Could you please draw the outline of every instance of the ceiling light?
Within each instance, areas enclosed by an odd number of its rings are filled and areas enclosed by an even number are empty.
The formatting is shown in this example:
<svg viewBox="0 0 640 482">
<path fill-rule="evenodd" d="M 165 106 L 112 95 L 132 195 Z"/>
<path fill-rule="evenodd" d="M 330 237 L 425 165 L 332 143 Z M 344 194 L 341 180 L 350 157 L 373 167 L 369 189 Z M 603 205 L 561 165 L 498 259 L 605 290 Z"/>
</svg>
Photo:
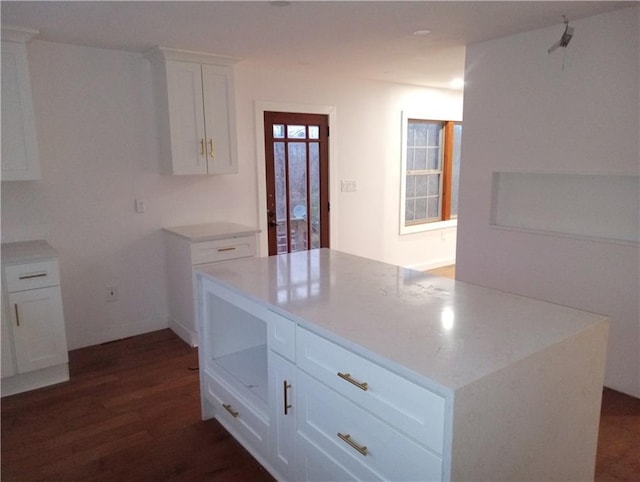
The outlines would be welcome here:
<svg viewBox="0 0 640 482">
<path fill-rule="evenodd" d="M 422 30 L 417 30 L 412 33 L 412 35 L 417 36 L 425 36 L 430 34 L 431 32 L 430 30 L 426 29 L 420 29 Z"/>
<path fill-rule="evenodd" d="M 450 88 L 455 89 L 460 89 L 464 87 L 464 79 L 459 77 L 455 77 L 457 78 L 452 79 L 449 84 Z"/>
</svg>

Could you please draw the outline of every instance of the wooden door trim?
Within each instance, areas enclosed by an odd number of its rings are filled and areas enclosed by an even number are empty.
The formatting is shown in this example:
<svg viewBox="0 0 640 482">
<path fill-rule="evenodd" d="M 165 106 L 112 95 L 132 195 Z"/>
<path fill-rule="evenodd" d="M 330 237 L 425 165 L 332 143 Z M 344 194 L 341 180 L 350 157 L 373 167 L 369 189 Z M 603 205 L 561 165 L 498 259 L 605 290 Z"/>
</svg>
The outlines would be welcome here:
<svg viewBox="0 0 640 482">
<path fill-rule="evenodd" d="M 263 101 L 255 101 L 254 110 L 255 151 L 246 156 L 256 156 L 257 192 L 257 223 L 260 230 L 258 246 L 258 256 L 268 256 L 266 201 L 266 191 L 264 135 L 264 111 L 324 114 L 329 116 L 329 124 L 332 128 L 332 132 L 329 138 L 329 200 L 331 207 L 329 214 L 331 230 L 330 235 L 330 246 L 337 247 L 338 233 L 339 192 L 337 160 L 337 114 L 335 106 L 326 105 L 303 104 Z"/>
</svg>

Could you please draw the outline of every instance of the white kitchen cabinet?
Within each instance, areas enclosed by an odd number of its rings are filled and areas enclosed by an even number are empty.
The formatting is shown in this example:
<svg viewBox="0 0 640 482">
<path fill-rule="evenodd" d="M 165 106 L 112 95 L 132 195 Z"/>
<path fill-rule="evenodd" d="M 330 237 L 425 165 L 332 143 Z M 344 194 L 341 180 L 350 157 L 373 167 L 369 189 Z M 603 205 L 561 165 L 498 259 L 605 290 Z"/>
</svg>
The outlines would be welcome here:
<svg viewBox="0 0 640 482">
<path fill-rule="evenodd" d="M 2 140 L 2 181 L 13 181 L 36 180 L 41 178 L 38 148 L 36 132 L 26 43 L 34 36 L 38 34 L 37 30 L 2 26 L 1 54 L 2 118 L 1 136 Z"/>
<path fill-rule="evenodd" d="M 154 69 L 154 87 L 156 96 L 161 162 L 161 173 L 174 175 L 219 174 L 238 173 L 233 67 L 234 59 L 187 51 L 159 47 L 149 52 L 148 56 Z"/>
<path fill-rule="evenodd" d="M 9 395 L 51 384 L 69 380 L 67 346 L 57 258 L 54 251 L 43 241 L 32 242 L 2 244 L 2 250 L 4 291 L 3 296 L 3 315 L 2 325 L 3 347 L 2 396 Z"/>
<path fill-rule="evenodd" d="M 270 435 L 271 445 L 270 461 L 276 471 L 285 480 L 296 480 L 296 421 L 297 405 L 295 398 L 297 390 L 296 373 L 296 368 L 293 363 L 270 351 L 268 360 L 269 366 L 270 416 L 270 423 L 271 431 Z"/>
<path fill-rule="evenodd" d="M 168 276 L 168 288 L 167 292 L 169 315 L 169 327 L 186 342 L 192 346 L 197 346 L 198 342 L 196 314 L 195 316 L 196 290 L 194 285 L 193 268 L 200 265 L 256 255 L 256 234 L 259 230 L 234 223 L 220 222 L 164 228 L 166 257 Z"/>
<path fill-rule="evenodd" d="M 593 479 L 608 328 L 607 317 L 425 274 L 326 249 L 262 258 L 248 258 L 197 267 L 198 301 L 203 418 L 215 417 L 279 480 L 586 480 Z"/>
</svg>

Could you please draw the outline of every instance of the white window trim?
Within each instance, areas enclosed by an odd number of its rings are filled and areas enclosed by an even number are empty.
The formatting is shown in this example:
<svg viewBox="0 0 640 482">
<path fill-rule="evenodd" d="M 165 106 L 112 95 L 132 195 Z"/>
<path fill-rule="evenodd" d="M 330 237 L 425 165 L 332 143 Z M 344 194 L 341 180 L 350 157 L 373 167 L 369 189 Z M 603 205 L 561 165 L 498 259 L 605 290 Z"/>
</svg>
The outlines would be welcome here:
<svg viewBox="0 0 640 482">
<path fill-rule="evenodd" d="M 432 120 L 430 117 L 422 113 L 415 113 L 407 111 L 402 111 L 401 146 L 401 165 L 400 198 L 400 208 L 399 229 L 400 235 L 411 234 L 427 231 L 457 227 L 457 219 L 453 219 L 444 221 L 431 221 L 407 226 L 405 223 L 406 197 L 407 153 L 408 123 L 409 119 Z M 439 209 L 443 208 L 440 204 Z"/>
</svg>

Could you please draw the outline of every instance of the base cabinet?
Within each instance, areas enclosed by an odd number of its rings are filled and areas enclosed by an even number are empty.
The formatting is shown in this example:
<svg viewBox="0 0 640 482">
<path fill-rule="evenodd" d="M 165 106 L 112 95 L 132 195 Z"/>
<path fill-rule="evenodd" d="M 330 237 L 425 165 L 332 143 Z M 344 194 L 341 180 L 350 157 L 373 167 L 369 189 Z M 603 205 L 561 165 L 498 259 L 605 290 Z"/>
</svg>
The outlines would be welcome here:
<svg viewBox="0 0 640 482">
<path fill-rule="evenodd" d="M 366 321 L 375 329 L 354 340 L 355 299 L 367 299 L 353 275 L 370 269 L 371 278 L 394 271 L 387 266 L 360 260 L 356 271 L 351 257 L 316 250 L 321 254 L 298 253 L 268 258 L 251 258 L 199 268 L 196 272 L 203 418 L 215 417 L 279 480 L 350 480 L 409 481 L 541 480 L 556 481 L 593 479 L 608 325 L 603 317 L 464 284 L 447 285 L 437 292 L 461 294 L 442 305 L 457 313 L 456 323 L 466 337 L 443 326 L 434 336 L 444 353 L 436 361 L 445 370 L 454 367 L 465 382 L 445 377 L 432 367 L 409 369 L 412 359 L 402 364 L 377 354 L 382 342 L 396 343 L 399 329 L 413 327 L 411 335 L 441 321 L 440 307 L 428 315 L 417 309 L 411 322 L 386 328 L 389 313 L 405 321 L 402 311 L 414 303 L 431 277 L 411 296 L 385 296 L 401 283 L 385 284 L 385 290 L 375 291 L 383 316 L 370 309 Z M 470 361 L 464 358 L 481 345 L 504 356 L 519 345 L 518 356 L 489 370 L 477 366 L 488 354 Z M 302 260 L 300 270 L 317 270 L 318 290 L 296 290 L 287 260 Z M 504 347 L 496 343 L 496 333 L 512 329 Z M 514 331 L 513 313 L 522 313 L 525 321 Z M 411 346 L 411 353 L 419 353 L 427 338 Z M 494 334 L 481 333 L 493 322 Z M 324 264 L 310 262 L 327 255 Z M 414 342 L 404 337 L 402 349 Z M 366 349 L 367 337 L 377 340 Z M 562 324 L 568 331 L 556 335 Z M 513 344 L 519 336 L 524 345 Z M 486 315 L 478 321 L 481 309 Z M 433 304 L 437 297 L 426 297 Z"/>
<path fill-rule="evenodd" d="M 200 352 L 203 418 L 214 417 L 238 439 L 278 480 L 441 480 L 443 471 L 442 457 L 427 445 L 432 444 L 442 451 L 442 439 L 444 398 L 394 375 L 387 374 L 384 369 L 299 326 L 294 322 L 210 280 L 198 277 Z M 378 375 L 368 391 L 335 373 L 325 380 L 323 370 L 331 371 L 337 361 L 345 373 Z M 388 420 L 370 413 L 371 407 L 384 413 L 387 403 L 395 407 Z M 426 437 L 423 432 L 425 427 L 433 430 Z M 342 350 L 346 353 L 342 358 L 335 354 Z M 411 427 L 407 433 L 403 432 L 404 425 Z M 405 400 L 418 395 L 419 400 Z M 413 425 L 406 421 L 407 416 L 413 420 Z M 346 388 L 347 397 L 340 392 Z"/>
<path fill-rule="evenodd" d="M 38 260 L 11 264 L 10 260 L 3 267 L 4 292 L 2 298 L 3 302 L 2 337 L 2 395 L 5 396 L 68 380 L 68 353 L 57 259 L 40 259 Z M 5 262 L 5 252 L 11 252 L 15 245 L 26 246 L 26 252 L 38 244 L 20 243 L 3 244 L 3 262 Z"/>
</svg>

